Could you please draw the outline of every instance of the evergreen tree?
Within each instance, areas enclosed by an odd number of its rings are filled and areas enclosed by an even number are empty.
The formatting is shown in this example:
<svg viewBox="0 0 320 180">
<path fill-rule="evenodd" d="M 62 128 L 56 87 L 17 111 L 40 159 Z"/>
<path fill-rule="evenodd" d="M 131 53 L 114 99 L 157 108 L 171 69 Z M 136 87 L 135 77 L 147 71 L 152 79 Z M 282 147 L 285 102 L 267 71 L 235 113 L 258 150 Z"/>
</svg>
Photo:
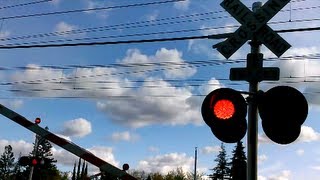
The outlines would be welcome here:
<svg viewBox="0 0 320 180">
<path fill-rule="evenodd" d="M 233 156 L 231 160 L 231 179 L 234 180 L 246 180 L 247 178 L 247 174 L 246 165 L 247 167 L 246 156 L 244 151 L 244 147 L 242 141 L 238 141 L 236 146 L 232 153 L 233 153 Z"/>
<path fill-rule="evenodd" d="M 78 166 L 76 179 L 78 179 L 76 180 L 80 179 L 80 175 L 81 171 L 80 173 L 81 163 L 81 158 L 79 158 Z"/>
<path fill-rule="evenodd" d="M 211 176 L 212 179 L 215 180 L 221 180 L 228 179 L 230 176 L 230 168 L 228 163 L 227 162 L 227 156 L 225 148 L 222 142 L 221 145 L 221 150 L 220 150 L 218 155 L 216 159 L 215 160 L 217 163 L 216 167 L 213 168 L 213 174 Z"/>
<path fill-rule="evenodd" d="M 75 161 L 72 175 L 72 180 L 76 180 L 76 163 Z"/>
<path fill-rule="evenodd" d="M 53 179 L 59 177 L 60 177 L 60 173 L 55 164 L 57 161 L 52 158 L 53 155 L 51 151 L 52 147 L 51 143 L 47 140 L 37 135 L 37 143 L 34 143 L 34 147 L 32 152 L 28 156 L 33 157 L 35 156 L 40 159 L 40 162 L 34 167 L 33 174 L 33 178 L 31 178 L 35 180 L 42 179 Z M 28 177 L 30 172 L 31 166 L 27 166 L 25 172 L 24 170 L 24 175 Z M 44 129 L 48 130 L 48 126 Z"/>
<path fill-rule="evenodd" d="M 71 179 L 74 180 L 81 180 L 88 179 L 88 165 L 85 160 L 81 161 L 81 158 L 79 158 L 78 165 L 75 162 L 73 170 L 72 177 Z M 82 162 L 82 168 L 80 172 L 80 170 L 81 164 Z M 77 170 L 76 172 L 76 166 L 78 166 Z"/>
<path fill-rule="evenodd" d="M 11 145 L 7 145 L 6 147 L 5 145 L 5 149 L 3 153 L 0 158 L 0 179 L 5 180 L 10 179 L 10 175 L 12 175 L 14 170 L 15 165 L 14 160 L 15 160 L 14 155 L 13 151 L 12 153 L 12 149 Z"/>
</svg>

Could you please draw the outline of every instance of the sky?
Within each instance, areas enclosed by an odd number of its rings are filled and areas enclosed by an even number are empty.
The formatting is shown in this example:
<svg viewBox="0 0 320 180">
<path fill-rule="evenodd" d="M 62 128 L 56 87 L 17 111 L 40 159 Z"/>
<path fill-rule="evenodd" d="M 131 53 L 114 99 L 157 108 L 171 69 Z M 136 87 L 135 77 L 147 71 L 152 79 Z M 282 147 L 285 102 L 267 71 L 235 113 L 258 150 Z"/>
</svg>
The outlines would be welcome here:
<svg viewBox="0 0 320 180">
<path fill-rule="evenodd" d="M 246 67 L 245 59 L 251 48 L 247 42 L 227 60 L 212 46 L 225 39 L 195 39 L 177 41 L 62 47 L 7 49 L 0 49 L 0 78 L 0 103 L 32 121 L 39 116 L 42 120 L 40 127 L 48 126 L 50 131 L 73 142 L 86 149 L 107 162 L 121 168 L 124 163 L 128 163 L 131 170 L 166 173 L 179 167 L 186 171 L 192 172 L 194 168 L 194 149 L 198 148 L 198 171 L 207 174 L 213 173 L 209 170 L 216 165 L 214 161 L 219 151 L 221 142 L 214 136 L 203 120 L 200 112 L 202 101 L 207 94 L 217 88 L 226 87 L 248 92 L 248 83 L 241 81 L 229 81 L 229 70 L 233 67 Z M 160 0 L 151 1 L 109 0 L 55 0 L 44 2 L 37 1 L 3 0 L 0 3 L 0 47 L 20 45 L 110 42 L 202 36 L 229 33 L 233 32 L 241 25 L 220 6 L 221 1 L 203 0 L 187 0 L 176 2 Z M 264 46 L 260 47 L 265 59 L 264 67 L 280 67 L 280 81 L 260 83 L 259 88 L 265 91 L 275 86 L 286 85 L 294 87 L 304 94 L 308 101 L 309 112 L 298 139 L 289 145 L 279 145 L 268 139 L 261 128 L 261 122 L 259 118 L 258 159 L 258 180 L 290 180 L 317 179 L 320 175 L 320 123 L 318 119 L 320 112 L 320 90 L 318 57 L 320 49 L 319 31 L 301 31 L 288 33 L 279 33 L 292 47 L 279 58 Z M 274 30 L 282 30 L 320 27 L 319 14 L 320 0 L 293 0 L 267 23 Z M 3 116 L 0 116 L 0 154 L 10 143 L 17 159 L 20 155 L 26 155 L 32 150 L 35 134 Z M 72 172 L 74 162 L 79 158 L 55 145 L 52 150 L 59 169 Z M 229 159 L 236 144 L 225 144 Z M 250 9 L 254 0 L 241 0 Z M 92 164 L 89 172 L 98 172 Z M 246 137 L 242 140 L 246 146 Z"/>
</svg>

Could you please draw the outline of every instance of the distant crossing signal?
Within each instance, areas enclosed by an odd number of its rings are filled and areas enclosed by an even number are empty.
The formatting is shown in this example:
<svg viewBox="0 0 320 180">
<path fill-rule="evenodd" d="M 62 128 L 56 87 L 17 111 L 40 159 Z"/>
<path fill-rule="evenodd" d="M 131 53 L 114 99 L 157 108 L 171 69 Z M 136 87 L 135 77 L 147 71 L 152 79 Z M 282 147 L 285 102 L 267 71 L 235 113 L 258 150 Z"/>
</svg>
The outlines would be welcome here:
<svg viewBox="0 0 320 180">
<path fill-rule="evenodd" d="M 247 112 L 247 105 L 245 100 L 239 92 L 229 88 L 221 88 L 213 91 L 206 96 L 203 102 L 201 110 L 203 118 L 206 124 L 210 127 L 213 134 L 220 140 L 227 143 L 234 143 L 239 141 L 245 136 L 247 128 L 246 116 Z"/>
<path fill-rule="evenodd" d="M 35 166 L 44 164 L 41 162 L 44 162 L 42 158 L 36 157 L 23 156 L 19 158 L 19 161 L 18 161 L 21 166 Z"/>
</svg>

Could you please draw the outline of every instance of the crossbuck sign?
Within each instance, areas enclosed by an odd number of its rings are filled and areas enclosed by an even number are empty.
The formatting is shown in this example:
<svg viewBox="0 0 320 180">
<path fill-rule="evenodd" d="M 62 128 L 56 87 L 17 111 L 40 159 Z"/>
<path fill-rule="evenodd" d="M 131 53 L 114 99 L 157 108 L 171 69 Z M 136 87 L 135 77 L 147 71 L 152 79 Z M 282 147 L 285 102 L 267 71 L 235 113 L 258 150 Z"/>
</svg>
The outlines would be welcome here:
<svg viewBox="0 0 320 180">
<path fill-rule="evenodd" d="M 267 25 L 267 22 L 275 16 L 284 6 L 290 2 L 290 0 L 270 0 L 255 12 L 253 12 L 249 9 L 239 0 L 224 0 L 220 5 L 236 19 L 241 25 L 227 40 L 217 45 L 217 50 L 227 59 L 231 56 L 246 42 L 252 39 L 254 35 L 260 42 L 261 42 L 278 57 L 279 57 L 292 46 L 287 42 L 275 32 Z"/>
</svg>

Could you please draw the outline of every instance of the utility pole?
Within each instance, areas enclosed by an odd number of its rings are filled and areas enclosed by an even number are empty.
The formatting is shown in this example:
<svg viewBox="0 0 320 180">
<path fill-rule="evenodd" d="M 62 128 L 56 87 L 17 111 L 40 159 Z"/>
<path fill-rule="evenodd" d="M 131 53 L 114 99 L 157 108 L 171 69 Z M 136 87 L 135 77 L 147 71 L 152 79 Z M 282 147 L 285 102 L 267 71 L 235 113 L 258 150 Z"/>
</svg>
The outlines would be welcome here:
<svg viewBox="0 0 320 180">
<path fill-rule="evenodd" d="M 35 139 L 33 152 L 33 156 L 35 157 L 37 156 L 37 152 L 39 143 L 41 137 L 40 136 L 36 134 Z M 32 180 L 34 168 L 34 165 L 32 165 L 30 169 L 29 178 L 27 179 Z M 35 120 L 35 124 L 38 125 L 41 121 L 41 119 L 40 118 L 36 118 Z"/>
<path fill-rule="evenodd" d="M 197 147 L 195 147 L 195 156 L 194 169 L 194 180 L 198 179 L 197 178 Z"/>
</svg>

